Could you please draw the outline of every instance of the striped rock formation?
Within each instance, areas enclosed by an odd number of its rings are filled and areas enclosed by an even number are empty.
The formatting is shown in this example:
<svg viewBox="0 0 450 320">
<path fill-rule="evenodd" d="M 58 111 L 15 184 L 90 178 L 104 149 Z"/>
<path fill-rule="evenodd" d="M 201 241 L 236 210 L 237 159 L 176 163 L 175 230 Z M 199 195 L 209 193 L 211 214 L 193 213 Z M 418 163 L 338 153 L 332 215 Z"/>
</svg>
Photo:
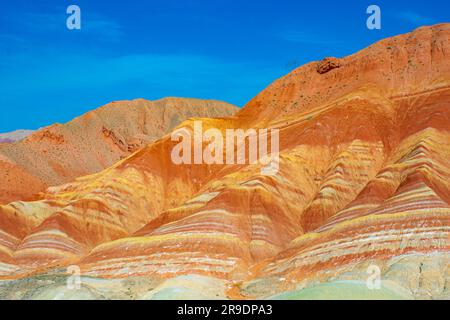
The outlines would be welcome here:
<svg viewBox="0 0 450 320">
<path fill-rule="evenodd" d="M 220 101 L 175 98 L 166 98 L 156 101 L 148 101 L 143 99 L 113 102 L 79 117 L 66 124 L 56 124 L 39 130 L 29 135 L 25 139 L 13 144 L 0 144 L 0 182 L 0 203 L 22 200 L 35 200 L 39 198 L 38 193 L 43 192 L 47 187 L 58 185 L 72 181 L 78 177 L 98 172 L 109 167 L 121 159 L 129 155 L 143 146 L 158 139 L 184 120 L 193 117 L 220 117 L 234 114 L 239 108 Z"/>
<path fill-rule="evenodd" d="M 166 293 L 175 288 L 198 295 L 213 284 L 217 284 L 216 296 L 232 298 L 295 298 L 325 296 L 329 291 L 347 298 L 377 296 L 366 288 L 367 270 L 379 268 L 383 279 L 379 294 L 383 298 L 449 298 L 450 218 L 450 24 L 441 24 L 384 40 L 338 62 L 339 67 L 319 74 L 316 62 L 303 66 L 275 82 L 246 105 L 236 116 L 223 119 L 201 119 L 203 127 L 223 130 L 234 128 L 278 128 L 280 137 L 279 172 L 274 175 L 263 175 L 260 164 L 212 165 L 203 164 L 175 165 L 170 155 L 176 143 L 167 135 L 103 171 L 48 190 L 41 200 L 33 202 L 16 202 L 0 208 L 0 275 L 9 281 L 7 287 L 19 285 L 22 278 L 44 273 L 49 274 L 72 264 L 78 265 L 86 279 L 98 278 L 118 286 L 106 296 L 101 296 L 105 291 L 88 284 L 89 296 L 121 297 L 122 279 L 151 279 L 159 283 L 135 288 L 133 298 L 178 297 Z M 178 126 L 192 132 L 195 123 L 192 118 Z"/>
</svg>

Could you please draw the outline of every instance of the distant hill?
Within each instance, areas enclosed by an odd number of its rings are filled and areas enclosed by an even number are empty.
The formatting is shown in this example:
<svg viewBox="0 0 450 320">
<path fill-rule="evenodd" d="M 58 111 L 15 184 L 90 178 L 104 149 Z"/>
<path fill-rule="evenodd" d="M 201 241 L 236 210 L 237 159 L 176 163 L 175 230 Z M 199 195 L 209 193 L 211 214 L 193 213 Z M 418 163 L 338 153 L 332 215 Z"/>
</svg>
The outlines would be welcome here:
<svg viewBox="0 0 450 320">
<path fill-rule="evenodd" d="M 17 130 L 12 132 L 6 133 L 1 133 L 0 136 L 0 143 L 9 143 L 18 141 L 23 139 L 28 136 L 34 132 L 33 130 Z"/>
<path fill-rule="evenodd" d="M 0 144 L 0 203 L 5 203 L 17 200 L 30 200 L 39 192 L 43 191 L 49 186 L 57 185 L 71 181 L 80 176 L 91 174 L 103 170 L 131 153 L 161 137 L 181 122 L 192 117 L 223 117 L 232 115 L 239 109 L 235 106 L 221 101 L 177 98 L 167 98 L 155 101 L 139 99 L 131 101 L 121 101 L 113 102 L 83 115 L 65 124 L 55 124 L 35 132 L 21 131 L 6 135 L 4 139 L 17 140 L 22 136 L 27 138 L 13 144 Z"/>
</svg>

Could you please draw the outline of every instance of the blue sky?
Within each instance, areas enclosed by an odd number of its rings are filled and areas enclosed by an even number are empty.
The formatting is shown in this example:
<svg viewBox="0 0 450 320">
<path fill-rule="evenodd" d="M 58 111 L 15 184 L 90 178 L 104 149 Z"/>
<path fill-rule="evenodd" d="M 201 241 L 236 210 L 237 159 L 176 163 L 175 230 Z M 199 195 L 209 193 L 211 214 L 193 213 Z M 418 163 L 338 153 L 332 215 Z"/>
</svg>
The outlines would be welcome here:
<svg viewBox="0 0 450 320">
<path fill-rule="evenodd" d="M 346 56 L 382 38 L 410 31 L 420 26 L 450 21 L 450 2 L 446 0 L 410 1 L 396 0 L 301 1 L 267 0 L 250 1 L 240 0 L 129 0 L 125 1 L 75 0 L 45 0 L 33 1 L 2 1 L 0 8 L 0 133 L 18 129 L 34 129 L 57 122 L 64 123 L 81 114 L 111 101 L 137 98 L 156 99 L 167 96 L 191 97 L 223 100 L 242 106 L 274 80 L 302 64 L 328 56 Z M 372 4 L 380 5 L 382 12 L 382 30 L 368 30 L 366 26 L 366 8 Z M 66 7 L 76 3 L 81 9 L 81 30 L 67 30 L 66 25 Z"/>
</svg>

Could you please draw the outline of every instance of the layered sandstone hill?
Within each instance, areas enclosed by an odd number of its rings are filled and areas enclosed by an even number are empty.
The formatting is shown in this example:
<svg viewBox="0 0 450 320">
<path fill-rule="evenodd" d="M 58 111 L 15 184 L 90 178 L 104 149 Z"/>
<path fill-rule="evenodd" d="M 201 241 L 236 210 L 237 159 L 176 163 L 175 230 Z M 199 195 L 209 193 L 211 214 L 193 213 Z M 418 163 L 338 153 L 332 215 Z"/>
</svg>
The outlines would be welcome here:
<svg viewBox="0 0 450 320">
<path fill-rule="evenodd" d="M 239 109 L 231 104 L 218 101 L 176 98 L 168 98 L 156 101 L 149 101 L 142 99 L 113 102 L 73 120 L 66 124 L 57 124 L 40 130 L 13 144 L 0 144 L 0 204 L 18 200 L 32 200 L 36 198 L 37 193 L 44 191 L 48 187 L 72 181 L 77 177 L 101 171 L 145 145 L 154 141 L 162 136 L 181 122 L 192 117 L 220 117 L 234 114 Z"/>
<path fill-rule="evenodd" d="M 0 272 L 5 279 L 14 279 L 54 270 L 70 264 L 80 265 L 83 275 L 93 278 L 132 279 L 139 276 L 165 282 L 138 289 L 135 298 L 180 297 L 169 292 L 208 292 L 215 283 L 217 289 L 213 294 L 221 297 L 252 298 L 268 297 L 283 293 L 289 298 L 313 297 L 317 291 L 297 291 L 316 286 L 320 292 L 340 290 L 351 297 L 353 292 L 367 294 L 366 282 L 368 266 L 374 265 L 382 271 L 381 297 L 449 298 L 450 276 L 450 160 L 450 24 L 441 24 L 384 40 L 349 57 L 310 63 L 279 79 L 257 96 L 234 117 L 226 119 L 202 119 L 204 130 L 208 128 L 278 128 L 280 132 L 280 151 L 279 172 L 274 175 L 263 175 L 259 164 L 221 165 L 175 165 L 170 158 L 175 144 L 169 134 L 101 172 L 49 190 L 42 200 L 34 202 L 16 202 L 0 208 Z M 115 289 L 112 281 L 109 287 L 96 290 L 91 284 L 83 288 L 102 295 Z M 192 131 L 193 119 L 179 125 Z M 56 292 L 65 288 L 53 287 Z"/>
</svg>

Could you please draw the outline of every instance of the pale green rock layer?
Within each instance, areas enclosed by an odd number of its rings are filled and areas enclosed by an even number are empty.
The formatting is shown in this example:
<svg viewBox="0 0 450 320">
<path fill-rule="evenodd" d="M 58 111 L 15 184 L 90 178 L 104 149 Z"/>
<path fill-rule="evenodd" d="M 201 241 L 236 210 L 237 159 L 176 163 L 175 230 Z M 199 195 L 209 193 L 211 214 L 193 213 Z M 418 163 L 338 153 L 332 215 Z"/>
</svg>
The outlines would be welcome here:
<svg viewBox="0 0 450 320">
<path fill-rule="evenodd" d="M 243 298 L 254 299 L 298 300 L 384 300 L 431 299 L 450 300 L 450 253 L 433 253 L 429 254 L 412 254 L 395 257 L 387 261 L 366 261 L 338 270 L 325 270 L 330 275 L 325 282 L 322 274 L 316 279 L 304 279 L 300 282 L 290 283 L 286 278 L 270 275 L 245 282 L 231 282 L 221 279 L 199 275 L 182 275 L 167 279 L 159 279 L 141 276 L 122 279 L 101 279 L 81 276 L 78 287 L 74 287 L 73 277 L 69 277 L 61 270 L 48 274 L 39 275 L 12 281 L 0 281 L 0 299 L 7 300 L 113 300 L 182 300 L 227 299 L 230 289 L 241 294 Z M 376 264 L 381 269 L 379 289 L 367 286 L 367 266 Z"/>
</svg>

